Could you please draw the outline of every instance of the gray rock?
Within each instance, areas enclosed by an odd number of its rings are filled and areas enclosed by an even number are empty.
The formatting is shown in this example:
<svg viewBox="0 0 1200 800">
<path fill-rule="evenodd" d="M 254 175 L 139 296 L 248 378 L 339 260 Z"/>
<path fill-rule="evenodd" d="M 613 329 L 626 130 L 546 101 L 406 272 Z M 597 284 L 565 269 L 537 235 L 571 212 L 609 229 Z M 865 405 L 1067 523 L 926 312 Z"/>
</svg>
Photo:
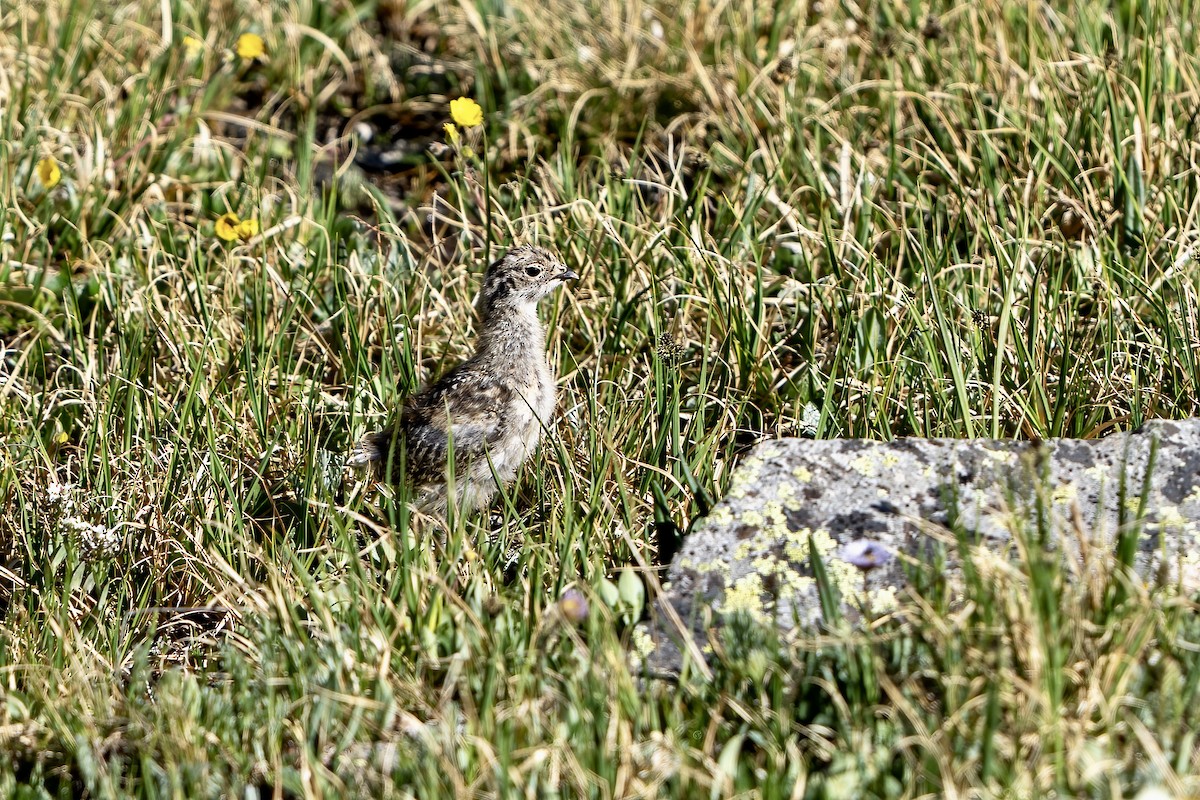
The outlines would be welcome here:
<svg viewBox="0 0 1200 800">
<path fill-rule="evenodd" d="M 655 644 L 675 653 L 680 623 L 703 645 L 705 630 L 738 612 L 788 630 L 820 626 L 822 615 L 808 547 L 811 539 L 841 597 L 843 616 L 887 614 L 906 585 L 906 562 L 928 563 L 936 552 L 945 554 L 950 581 L 959 579 L 957 539 L 951 528 L 961 530 L 968 544 L 1005 558 L 1012 554 L 1014 525 L 1023 525 L 1035 537 L 1038 497 L 1054 537 L 1048 544 L 1078 565 L 1084 548 L 1112 547 L 1121 523 L 1135 531 L 1144 487 L 1149 486 L 1137 538 L 1136 570 L 1147 581 L 1173 581 L 1190 593 L 1200 589 L 1200 419 L 1150 422 L 1140 430 L 1096 440 L 1051 440 L 1038 445 L 1017 441 L 903 439 L 892 441 L 783 439 L 759 444 L 738 467 L 727 496 L 689 536 L 670 568 L 654 631 Z M 851 563 L 885 562 L 865 572 Z M 1120 499 L 1123 474 L 1125 486 L 1124 511 Z M 1146 478 L 1153 449 L 1153 469 Z"/>
</svg>

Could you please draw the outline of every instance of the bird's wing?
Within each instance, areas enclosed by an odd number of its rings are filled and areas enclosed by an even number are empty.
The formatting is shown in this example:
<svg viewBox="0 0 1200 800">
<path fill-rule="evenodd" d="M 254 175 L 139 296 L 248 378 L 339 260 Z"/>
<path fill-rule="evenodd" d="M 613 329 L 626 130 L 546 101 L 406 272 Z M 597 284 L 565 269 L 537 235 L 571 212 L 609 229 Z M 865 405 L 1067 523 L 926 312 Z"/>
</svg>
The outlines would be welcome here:
<svg viewBox="0 0 1200 800">
<path fill-rule="evenodd" d="M 511 388 L 493 377 L 475 369 L 468 363 L 451 370 L 436 383 L 409 401 L 402 412 L 401 423 L 404 434 L 408 474 L 413 483 L 437 482 L 443 479 L 452 446 L 456 467 L 461 467 L 471 460 L 482 456 L 502 437 L 506 414 L 504 410 L 512 404 L 513 393 Z"/>
</svg>

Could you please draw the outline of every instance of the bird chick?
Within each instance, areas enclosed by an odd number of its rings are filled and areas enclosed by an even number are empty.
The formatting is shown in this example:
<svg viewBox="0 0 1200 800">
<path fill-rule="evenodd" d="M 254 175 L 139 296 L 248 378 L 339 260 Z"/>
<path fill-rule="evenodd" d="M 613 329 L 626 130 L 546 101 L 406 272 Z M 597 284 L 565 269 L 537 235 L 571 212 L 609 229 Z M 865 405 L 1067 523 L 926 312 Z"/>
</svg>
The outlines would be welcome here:
<svg viewBox="0 0 1200 800">
<path fill-rule="evenodd" d="M 381 479 L 393 484 L 405 482 L 412 487 L 416 506 L 425 513 L 443 516 L 449 503 L 448 470 L 452 461 L 455 508 L 463 514 L 486 506 L 498 489 L 497 481 L 512 482 L 522 464 L 536 448 L 542 429 L 549 425 L 556 406 L 555 378 L 545 354 L 545 332 L 537 314 L 537 303 L 565 281 L 579 277 L 551 253 L 540 247 L 523 246 L 514 248 L 487 268 L 479 300 L 480 326 L 474 354 L 406 402 L 396 425 L 366 436 L 350 454 L 349 465 L 372 468 Z"/>
</svg>

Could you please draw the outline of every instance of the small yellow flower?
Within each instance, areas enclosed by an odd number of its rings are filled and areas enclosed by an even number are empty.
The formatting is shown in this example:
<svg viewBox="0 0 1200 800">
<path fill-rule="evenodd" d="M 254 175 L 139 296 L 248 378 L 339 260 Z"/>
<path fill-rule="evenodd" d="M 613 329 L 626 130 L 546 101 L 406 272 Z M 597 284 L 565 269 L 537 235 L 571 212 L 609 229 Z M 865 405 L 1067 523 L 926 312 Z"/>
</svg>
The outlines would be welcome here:
<svg viewBox="0 0 1200 800">
<path fill-rule="evenodd" d="M 237 215 L 231 212 L 227 212 L 217 219 L 215 226 L 215 233 L 221 239 L 227 242 L 232 242 L 239 238 L 239 230 L 242 223 Z"/>
<path fill-rule="evenodd" d="M 446 139 L 452 144 L 457 142 L 459 138 L 459 133 L 457 127 L 452 123 L 446 123 L 443 125 L 446 136 Z"/>
<path fill-rule="evenodd" d="M 183 46 L 189 59 L 194 59 L 198 57 L 204 46 L 203 41 L 191 35 L 184 35 L 182 42 Z"/>
<path fill-rule="evenodd" d="M 464 128 L 469 128 L 481 125 L 483 121 L 482 109 L 477 102 L 470 98 L 462 97 L 450 102 L 450 110 L 453 121 Z"/>
<path fill-rule="evenodd" d="M 237 234 L 242 239 L 248 239 L 258 234 L 259 230 L 259 222 L 255 219 L 248 219 L 239 223 L 236 227 Z"/>
<path fill-rule="evenodd" d="M 39 180 L 46 189 L 51 189 L 59 183 L 61 179 L 61 171 L 55 159 L 51 157 L 40 159 L 36 166 L 36 173 Z"/>
<path fill-rule="evenodd" d="M 263 40 L 259 35 L 252 33 L 242 33 L 237 40 L 236 49 L 237 55 L 243 59 L 247 60 L 251 60 L 259 58 L 263 56 L 265 52 L 265 46 Z"/>
</svg>

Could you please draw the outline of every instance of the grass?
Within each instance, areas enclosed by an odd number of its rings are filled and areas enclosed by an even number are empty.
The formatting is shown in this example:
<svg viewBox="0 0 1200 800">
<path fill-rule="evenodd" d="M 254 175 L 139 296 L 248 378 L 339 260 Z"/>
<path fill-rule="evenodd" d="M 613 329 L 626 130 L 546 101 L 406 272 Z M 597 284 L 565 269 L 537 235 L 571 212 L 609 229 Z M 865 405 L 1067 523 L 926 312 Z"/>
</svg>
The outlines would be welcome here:
<svg viewBox="0 0 1200 800">
<path fill-rule="evenodd" d="M 710 670 L 664 681 L 629 667 L 644 596 L 641 563 L 659 566 L 718 498 L 745 448 L 774 435 L 1088 437 L 1197 412 L 1200 176 L 1196 7 L 1187 2 L 729 4 L 528 0 L 216 3 L 39 0 L 0 6 L 0 795 L 22 797 L 204 796 L 985 797 L 1122 797 L 1156 785 L 1178 797 L 1200 794 L 1198 621 L 1188 600 L 1135 585 L 1110 604 L 1120 565 L 1106 560 L 1080 577 L 1038 556 L 992 566 L 957 605 L 934 572 L 922 579 L 907 622 L 795 640 L 735 625 Z M 401 498 L 368 493 L 340 470 L 343 453 L 415 387 L 468 353 L 471 303 L 483 266 L 516 239 L 555 247 L 584 278 L 544 307 L 561 384 L 561 418 L 538 458 L 494 507 L 503 523 L 461 519 L 443 543 L 415 534 Z M 482 103 L 486 123 L 447 151 L 448 101 L 463 94 Z M 228 211 L 261 222 L 258 237 L 224 243 L 213 227 Z M 267 58 L 248 63 L 230 52 L 244 31 L 263 36 Z M 568 587 L 584 593 L 591 613 L 574 625 L 558 603 Z M 62 181 L 47 189 L 34 170 L 51 156 Z"/>
</svg>

